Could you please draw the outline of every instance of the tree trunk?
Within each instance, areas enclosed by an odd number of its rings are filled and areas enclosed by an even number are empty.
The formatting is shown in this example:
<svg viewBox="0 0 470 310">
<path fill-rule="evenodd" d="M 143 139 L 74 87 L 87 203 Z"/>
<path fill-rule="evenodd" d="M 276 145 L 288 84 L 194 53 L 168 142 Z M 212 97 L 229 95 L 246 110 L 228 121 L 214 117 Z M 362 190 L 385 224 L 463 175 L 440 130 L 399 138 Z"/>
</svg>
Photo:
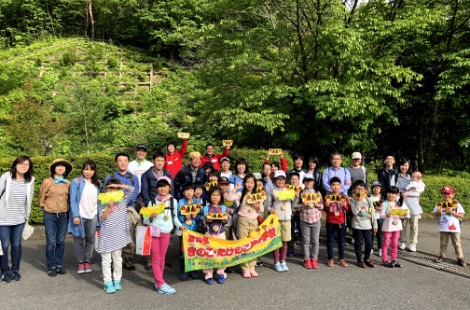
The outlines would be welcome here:
<svg viewBox="0 0 470 310">
<path fill-rule="evenodd" d="M 95 39 L 95 24 L 93 15 L 92 4 L 92 0 L 89 0 L 88 3 L 88 9 L 89 17 L 91 28 L 91 38 L 94 39 Z"/>
</svg>

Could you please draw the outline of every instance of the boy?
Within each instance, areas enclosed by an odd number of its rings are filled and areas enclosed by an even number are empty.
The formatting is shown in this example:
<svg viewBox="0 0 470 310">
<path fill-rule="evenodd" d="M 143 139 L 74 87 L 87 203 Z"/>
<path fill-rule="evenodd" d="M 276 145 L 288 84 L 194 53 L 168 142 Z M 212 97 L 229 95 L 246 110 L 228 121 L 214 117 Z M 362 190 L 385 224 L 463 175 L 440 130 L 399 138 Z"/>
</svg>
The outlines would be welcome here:
<svg viewBox="0 0 470 310">
<path fill-rule="evenodd" d="M 292 239 L 288 244 L 288 248 L 287 257 L 294 257 L 295 247 L 295 243 L 299 240 L 301 240 L 300 231 L 300 224 L 299 211 L 295 211 L 293 210 L 291 230 Z M 290 176 L 290 184 L 296 186 L 300 186 L 301 178 L 300 174 L 296 171 L 291 171 Z M 296 199 L 294 202 L 294 207 L 297 203 L 299 198 L 300 189 L 295 193 Z"/>
<path fill-rule="evenodd" d="M 346 223 L 345 222 L 346 217 L 345 215 L 349 208 L 349 201 L 347 196 L 341 193 L 342 186 L 341 185 L 341 179 L 337 177 L 332 177 L 329 182 L 329 186 L 331 189 L 331 194 L 324 197 L 324 209 L 327 214 L 326 222 L 327 238 L 327 250 L 328 260 L 327 267 L 334 267 L 334 260 L 333 247 L 336 237 L 338 246 L 339 265 L 343 267 L 349 267 L 344 258 L 345 234 Z"/>
<path fill-rule="evenodd" d="M 440 255 L 435 261 L 439 263 L 446 261 L 446 256 L 448 241 L 450 237 L 456 253 L 458 265 L 463 267 L 466 266 L 461 245 L 460 234 L 461 229 L 460 220 L 463 219 L 465 212 L 461 204 L 453 200 L 455 193 L 454 189 L 449 186 L 444 186 L 441 190 L 441 195 L 444 203 L 438 203 L 433 210 L 434 214 L 440 216 L 439 220 L 440 242 Z"/>
<path fill-rule="evenodd" d="M 395 165 L 396 159 L 395 161 L 395 156 L 391 154 L 387 154 L 384 159 L 384 168 L 378 172 L 378 180 L 381 184 L 383 190 L 382 195 L 384 201 L 386 198 L 386 193 L 390 191 L 390 187 L 396 185 L 397 178 L 399 173 L 398 169 Z"/>
</svg>

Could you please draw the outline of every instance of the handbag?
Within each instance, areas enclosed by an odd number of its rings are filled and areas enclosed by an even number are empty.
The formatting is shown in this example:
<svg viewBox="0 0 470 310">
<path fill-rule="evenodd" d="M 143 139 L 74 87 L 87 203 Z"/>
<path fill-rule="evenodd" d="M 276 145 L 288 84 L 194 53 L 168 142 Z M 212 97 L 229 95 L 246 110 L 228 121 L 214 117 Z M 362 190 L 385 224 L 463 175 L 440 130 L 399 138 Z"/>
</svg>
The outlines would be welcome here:
<svg viewBox="0 0 470 310">
<path fill-rule="evenodd" d="M 28 240 L 34 232 L 34 227 L 30 225 L 26 222 L 25 225 L 24 229 L 22 233 L 22 239 L 24 240 Z"/>
</svg>

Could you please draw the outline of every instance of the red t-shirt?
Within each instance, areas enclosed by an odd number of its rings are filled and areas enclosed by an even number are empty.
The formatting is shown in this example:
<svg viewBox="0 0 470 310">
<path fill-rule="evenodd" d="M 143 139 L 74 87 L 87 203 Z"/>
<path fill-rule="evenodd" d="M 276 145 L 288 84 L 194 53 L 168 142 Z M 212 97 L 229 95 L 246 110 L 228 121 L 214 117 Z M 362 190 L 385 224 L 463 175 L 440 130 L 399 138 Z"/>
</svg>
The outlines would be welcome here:
<svg viewBox="0 0 470 310">
<path fill-rule="evenodd" d="M 335 199 L 327 199 L 334 195 L 326 195 L 324 198 L 324 211 L 328 214 L 326 219 L 328 223 L 335 224 L 341 224 L 345 223 L 345 214 L 349 209 L 349 200 L 347 196 L 342 194 L 338 194 Z"/>
</svg>

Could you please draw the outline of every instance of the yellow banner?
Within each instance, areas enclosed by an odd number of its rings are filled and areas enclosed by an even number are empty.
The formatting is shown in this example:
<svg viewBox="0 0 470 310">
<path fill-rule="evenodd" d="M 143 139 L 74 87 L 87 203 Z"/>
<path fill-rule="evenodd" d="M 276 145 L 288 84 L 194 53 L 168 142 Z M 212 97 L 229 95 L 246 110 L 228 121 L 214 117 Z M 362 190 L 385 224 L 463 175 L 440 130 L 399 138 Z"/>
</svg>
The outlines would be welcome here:
<svg viewBox="0 0 470 310">
<path fill-rule="evenodd" d="M 282 246 L 282 242 L 280 232 L 280 228 L 277 215 L 269 215 L 267 219 L 261 224 L 257 230 L 251 232 L 249 236 L 239 240 L 224 240 L 187 230 L 183 232 L 183 244 L 185 268 L 185 272 L 196 270 L 227 267 L 237 265 L 264 255 Z"/>
</svg>

